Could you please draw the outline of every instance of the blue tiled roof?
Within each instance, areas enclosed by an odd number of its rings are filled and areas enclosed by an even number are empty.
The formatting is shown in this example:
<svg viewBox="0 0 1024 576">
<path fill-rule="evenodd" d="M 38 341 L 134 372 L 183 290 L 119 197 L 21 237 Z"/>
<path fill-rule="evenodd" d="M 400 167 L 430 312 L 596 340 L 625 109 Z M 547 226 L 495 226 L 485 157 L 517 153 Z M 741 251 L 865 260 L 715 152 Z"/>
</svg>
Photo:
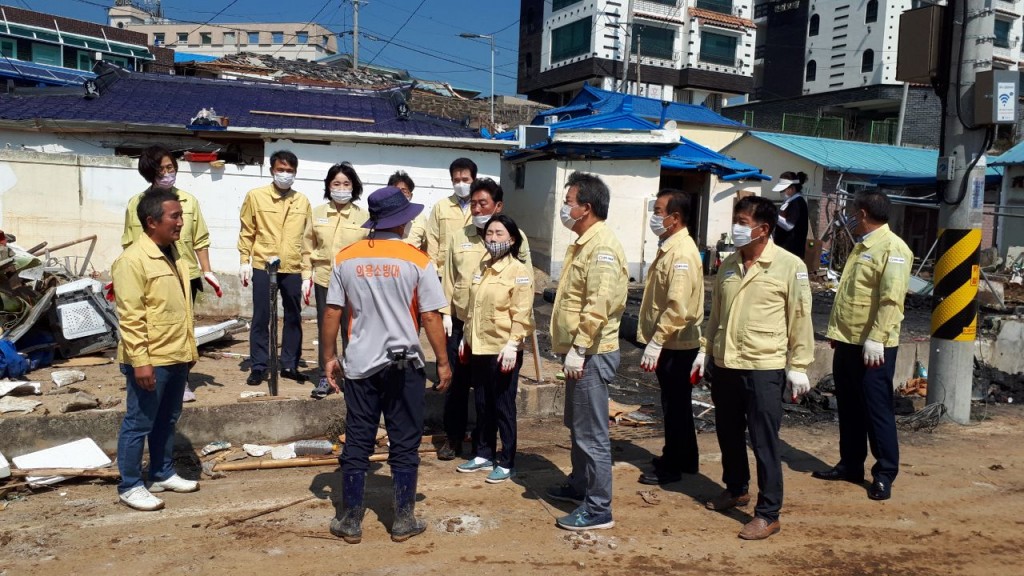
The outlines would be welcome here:
<svg viewBox="0 0 1024 576">
<path fill-rule="evenodd" d="M 76 95 L 0 95 L 0 119 L 11 120 L 49 119 L 59 121 L 85 121 L 184 127 L 201 108 L 214 108 L 220 116 L 230 116 L 230 127 L 383 133 L 443 138 L 480 138 L 479 133 L 456 123 L 415 113 L 408 119 L 400 119 L 388 96 L 359 94 L 337 89 L 306 88 L 293 86 L 136 73 L 129 73 L 101 90 L 100 96 L 90 100 Z M 372 120 L 372 122 L 252 114 L 251 111 L 266 111 Z"/>
<path fill-rule="evenodd" d="M 8 78 L 32 81 L 45 85 L 60 86 L 66 86 L 81 85 L 86 81 L 97 76 L 91 72 L 77 70 L 14 59 L 4 57 L 0 61 L 0 78 Z"/>
<path fill-rule="evenodd" d="M 594 114 L 604 114 L 619 110 L 626 95 L 616 92 L 608 91 L 585 84 L 579 94 L 566 106 L 543 111 L 535 117 L 533 124 L 543 124 L 546 116 L 555 116 L 561 120 Z M 741 129 L 746 126 L 741 123 L 725 117 L 704 106 L 674 103 L 669 103 L 665 119 L 684 123 L 714 125 Z M 656 122 L 662 117 L 662 100 L 639 96 L 628 96 L 632 99 L 634 113 L 649 120 Z"/>
</svg>

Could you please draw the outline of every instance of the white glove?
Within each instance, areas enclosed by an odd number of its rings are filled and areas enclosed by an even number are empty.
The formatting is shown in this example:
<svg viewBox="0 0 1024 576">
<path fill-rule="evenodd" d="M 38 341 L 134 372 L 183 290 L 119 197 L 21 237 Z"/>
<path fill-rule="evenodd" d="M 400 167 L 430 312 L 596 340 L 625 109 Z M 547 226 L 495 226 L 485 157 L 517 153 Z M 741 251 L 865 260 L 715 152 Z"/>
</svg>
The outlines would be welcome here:
<svg viewBox="0 0 1024 576">
<path fill-rule="evenodd" d="M 457 353 L 458 357 L 458 363 L 465 365 L 469 364 L 469 352 L 466 346 L 465 338 L 460 340 Z"/>
<path fill-rule="evenodd" d="M 252 266 L 249 264 L 241 264 L 239 271 L 239 278 L 241 283 L 243 287 L 248 287 L 249 284 L 252 277 Z"/>
<path fill-rule="evenodd" d="M 578 353 L 574 345 L 566 355 L 563 366 L 563 373 L 567 379 L 579 380 L 583 374 L 585 356 Z"/>
<path fill-rule="evenodd" d="M 446 336 L 451 337 L 453 332 L 453 325 L 452 320 L 450 315 L 446 314 L 442 314 L 442 321 L 444 329 Z"/>
<path fill-rule="evenodd" d="M 508 373 L 512 371 L 516 363 L 519 349 L 518 343 L 509 340 L 499 353 L 498 357 L 501 373 Z"/>
<path fill-rule="evenodd" d="M 787 387 L 791 392 L 791 397 L 794 402 L 796 402 L 797 398 L 810 391 L 810 385 L 808 377 L 805 373 L 792 370 L 788 370 L 786 373 Z"/>
<path fill-rule="evenodd" d="M 706 354 L 703 352 L 699 352 L 696 357 L 692 365 L 690 373 L 691 382 L 697 381 L 704 376 L 705 368 Z"/>
<path fill-rule="evenodd" d="M 863 348 L 863 355 L 864 365 L 872 368 L 882 366 L 884 363 L 884 347 L 882 343 L 869 339 L 865 341 Z"/>
<path fill-rule="evenodd" d="M 308 306 L 310 302 L 310 298 L 313 290 L 313 281 L 312 277 L 302 280 L 301 292 L 304 303 L 304 305 Z"/>
<path fill-rule="evenodd" d="M 207 283 L 210 284 L 218 298 L 222 297 L 223 293 L 218 278 L 211 272 L 205 272 L 203 276 Z"/>
<path fill-rule="evenodd" d="M 656 370 L 659 357 L 662 350 L 662 345 L 655 342 L 652 339 L 646 346 L 643 353 L 640 364 L 643 371 L 648 372 L 653 372 Z"/>
</svg>

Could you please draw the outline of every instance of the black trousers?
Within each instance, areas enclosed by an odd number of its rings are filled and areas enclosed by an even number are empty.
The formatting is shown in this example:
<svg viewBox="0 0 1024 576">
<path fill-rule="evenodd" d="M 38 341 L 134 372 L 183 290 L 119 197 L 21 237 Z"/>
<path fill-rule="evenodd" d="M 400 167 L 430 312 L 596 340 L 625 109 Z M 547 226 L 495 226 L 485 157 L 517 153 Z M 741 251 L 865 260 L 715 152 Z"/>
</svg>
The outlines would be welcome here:
<svg viewBox="0 0 1024 576">
<path fill-rule="evenodd" d="M 461 364 L 458 359 L 458 348 L 463 336 L 464 328 L 464 322 L 453 315 L 451 319 L 453 324 L 452 335 L 447 338 L 446 347 L 452 371 L 452 381 L 445 393 L 443 421 L 444 429 L 450 444 L 460 444 L 464 438 L 468 424 L 469 397 L 471 389 L 471 373 L 470 366 Z M 473 433 L 474 451 L 476 448 L 477 438 L 476 429 Z"/>
<path fill-rule="evenodd" d="M 326 360 L 323 353 L 323 339 L 321 334 L 324 316 L 327 306 L 326 300 L 328 292 L 328 287 L 324 287 L 314 283 L 313 289 L 317 316 L 318 362 L 318 374 L 321 379 L 326 378 L 325 365 L 326 367 Z M 349 308 L 343 308 L 339 334 L 342 342 L 342 347 L 338 349 L 338 357 L 340 358 L 348 342 Z"/>
<path fill-rule="evenodd" d="M 840 433 L 840 461 L 837 466 L 849 475 L 858 476 L 863 473 L 868 445 L 876 461 L 871 470 L 874 479 L 892 483 L 897 476 L 899 463 L 899 450 L 894 410 L 893 380 L 898 347 L 884 348 L 884 364 L 876 369 L 864 366 L 862 346 L 836 342 L 833 359 L 833 374 L 836 386 Z"/>
<path fill-rule="evenodd" d="M 502 373 L 497 355 L 472 355 L 470 361 L 471 378 L 473 383 L 477 418 L 475 456 L 492 461 L 497 465 L 510 469 L 514 467 L 517 444 L 517 412 L 516 399 L 518 387 L 518 379 L 523 360 L 523 354 L 520 350 L 512 372 Z M 500 434 L 502 450 L 498 451 L 497 442 Z"/>
<path fill-rule="evenodd" d="M 661 470 L 672 474 L 685 472 L 694 474 L 699 468 L 699 455 L 691 402 L 692 396 L 692 387 L 689 380 L 689 374 L 693 363 L 699 350 L 671 350 L 663 349 L 658 360 L 656 373 L 661 391 L 661 401 L 664 417 L 665 439 L 661 462 Z"/>
<path fill-rule="evenodd" d="M 783 480 L 779 436 L 782 414 L 782 396 L 785 383 L 784 370 L 739 370 L 715 366 L 712 387 L 712 398 L 715 405 L 716 430 L 722 455 L 723 483 L 736 496 L 748 491 L 750 474 L 746 450 L 745 431 L 749 431 L 750 442 L 755 458 L 759 493 L 754 515 L 773 521 L 778 519 L 783 500 Z"/>
<path fill-rule="evenodd" d="M 345 379 L 346 426 L 346 441 L 339 459 L 343 472 L 366 472 L 369 467 L 369 457 L 374 451 L 379 420 L 383 413 L 389 442 L 388 462 L 393 470 L 416 470 L 420 462 L 418 450 L 422 439 L 425 390 L 425 372 L 421 369 L 415 369 L 410 365 L 404 370 L 390 366 L 365 379 Z"/>
<path fill-rule="evenodd" d="M 281 342 L 280 369 L 296 369 L 300 358 L 302 334 L 301 323 L 301 273 L 277 273 L 279 290 L 278 295 L 283 307 L 284 318 Z M 270 314 L 277 311 L 270 311 L 270 285 L 269 276 L 265 270 L 254 269 L 252 275 L 253 301 L 252 321 L 250 331 L 250 358 L 252 370 L 266 370 L 269 357 L 269 330 Z"/>
<path fill-rule="evenodd" d="M 194 305 L 198 293 L 203 292 L 203 278 L 201 277 L 199 278 L 194 278 L 190 280 L 190 285 L 192 300 Z"/>
</svg>

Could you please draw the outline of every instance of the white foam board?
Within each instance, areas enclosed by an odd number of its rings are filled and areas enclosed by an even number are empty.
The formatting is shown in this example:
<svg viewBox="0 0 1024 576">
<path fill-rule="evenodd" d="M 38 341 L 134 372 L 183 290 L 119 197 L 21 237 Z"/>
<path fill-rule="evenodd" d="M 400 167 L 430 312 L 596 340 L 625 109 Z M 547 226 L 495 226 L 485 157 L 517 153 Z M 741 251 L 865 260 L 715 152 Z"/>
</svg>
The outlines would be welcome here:
<svg viewBox="0 0 1024 576">
<path fill-rule="evenodd" d="M 75 441 L 13 458 L 12 462 L 18 468 L 26 469 L 37 468 L 76 468 L 91 469 L 109 466 L 112 462 L 94 441 L 89 438 L 83 438 Z M 44 485 L 53 484 L 63 481 L 67 477 L 55 476 L 48 477 L 27 477 L 26 481 L 34 485 Z"/>
</svg>

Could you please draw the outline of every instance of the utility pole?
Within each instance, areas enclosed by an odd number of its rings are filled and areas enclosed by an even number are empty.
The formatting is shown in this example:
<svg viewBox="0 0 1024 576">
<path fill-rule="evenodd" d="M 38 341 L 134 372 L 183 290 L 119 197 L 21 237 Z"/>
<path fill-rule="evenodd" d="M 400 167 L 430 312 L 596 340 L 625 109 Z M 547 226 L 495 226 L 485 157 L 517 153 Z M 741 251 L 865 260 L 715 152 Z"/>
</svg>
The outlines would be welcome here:
<svg viewBox="0 0 1024 576">
<path fill-rule="evenodd" d="M 627 79 L 631 48 L 630 37 L 633 15 L 633 0 L 627 0 L 626 16 L 626 20 L 623 26 L 623 32 L 625 52 L 623 64 L 622 79 L 618 90 L 624 94 L 628 92 L 628 81 Z"/>
<path fill-rule="evenodd" d="M 975 93 L 974 87 L 977 70 L 991 68 L 994 32 L 993 13 L 984 0 L 949 0 L 945 17 L 949 54 L 943 135 L 943 157 L 951 159 L 956 170 L 945 188 L 940 187 L 938 257 L 935 268 L 929 360 L 928 403 L 942 403 L 946 408 L 948 417 L 961 425 L 969 422 L 972 390 L 977 313 L 976 299 L 979 276 L 979 262 L 986 163 L 984 155 L 989 144 L 989 126 L 975 124 L 974 99 L 983 95 Z"/>
<path fill-rule="evenodd" d="M 351 0 L 353 5 L 353 46 L 352 65 L 354 71 L 358 71 L 359 51 L 359 31 L 358 27 L 359 7 L 362 0 Z"/>
</svg>

